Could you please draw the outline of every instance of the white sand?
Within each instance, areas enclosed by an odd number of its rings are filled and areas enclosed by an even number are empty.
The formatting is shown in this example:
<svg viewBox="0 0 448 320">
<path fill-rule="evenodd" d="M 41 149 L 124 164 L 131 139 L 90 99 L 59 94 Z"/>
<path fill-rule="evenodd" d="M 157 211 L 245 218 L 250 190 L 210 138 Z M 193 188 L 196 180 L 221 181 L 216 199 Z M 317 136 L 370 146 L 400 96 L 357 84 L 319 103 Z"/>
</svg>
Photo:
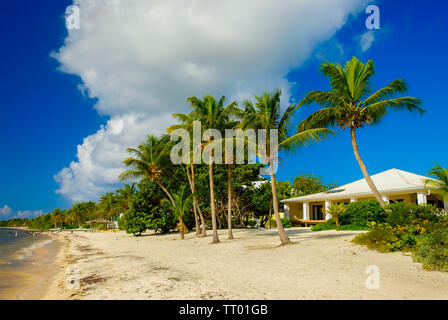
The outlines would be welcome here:
<svg viewBox="0 0 448 320">
<path fill-rule="evenodd" d="M 448 299 L 448 273 L 425 271 L 407 255 L 400 253 L 379 253 L 349 242 L 360 232 L 344 231 L 311 232 L 308 228 L 292 228 L 287 231 L 296 244 L 280 247 L 277 232 L 269 230 L 234 230 L 235 240 L 226 240 L 226 230 L 220 230 L 220 244 L 211 244 L 210 232 L 206 238 L 200 238 L 191 233 L 186 236 L 186 240 L 180 240 L 178 234 L 152 235 L 137 237 L 120 232 L 114 233 L 78 233 L 61 235 L 67 239 L 67 247 L 60 255 L 60 272 L 44 299 Z M 66 290 L 64 269 L 75 265 L 79 268 L 81 284 L 79 290 Z M 380 271 L 380 290 L 370 290 L 366 288 L 366 268 L 370 265 L 377 265 Z"/>
</svg>

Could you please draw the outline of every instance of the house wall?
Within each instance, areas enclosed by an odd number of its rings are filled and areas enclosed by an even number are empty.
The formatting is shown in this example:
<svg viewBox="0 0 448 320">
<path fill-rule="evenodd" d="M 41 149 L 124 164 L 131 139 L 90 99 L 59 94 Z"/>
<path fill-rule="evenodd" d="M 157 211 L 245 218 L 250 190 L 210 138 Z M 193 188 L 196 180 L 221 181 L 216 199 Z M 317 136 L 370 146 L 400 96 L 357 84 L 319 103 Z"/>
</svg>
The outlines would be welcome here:
<svg viewBox="0 0 448 320">
<path fill-rule="evenodd" d="M 298 222 L 298 219 L 302 219 L 303 217 L 303 204 L 301 203 L 290 203 L 289 206 L 289 212 L 290 220 L 293 222 Z"/>
<path fill-rule="evenodd" d="M 299 202 L 295 203 L 288 203 L 290 220 L 293 222 L 298 222 L 299 219 L 303 219 L 303 202 Z M 387 195 L 390 201 L 397 200 L 402 200 L 406 203 L 417 203 L 417 197 L 415 191 L 410 193 L 392 194 Z M 309 202 L 310 210 L 310 218 L 312 218 L 312 205 L 325 205 L 325 200 L 319 201 L 313 201 Z M 346 203 L 350 203 L 352 199 L 344 198 L 334 199 L 329 200 L 333 203 L 337 203 L 339 202 Z M 356 201 L 372 199 L 376 199 L 372 195 L 367 197 L 356 197 Z M 435 197 L 432 195 L 427 197 L 432 200 L 431 196 Z"/>
</svg>

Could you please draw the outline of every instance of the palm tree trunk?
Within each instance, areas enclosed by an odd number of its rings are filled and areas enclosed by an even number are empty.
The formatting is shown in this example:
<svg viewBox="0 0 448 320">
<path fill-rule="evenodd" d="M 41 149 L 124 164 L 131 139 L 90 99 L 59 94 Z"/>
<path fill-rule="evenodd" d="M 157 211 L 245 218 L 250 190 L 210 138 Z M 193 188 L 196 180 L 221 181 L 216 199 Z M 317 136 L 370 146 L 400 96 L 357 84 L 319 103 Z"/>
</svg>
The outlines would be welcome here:
<svg viewBox="0 0 448 320">
<path fill-rule="evenodd" d="M 205 237 L 206 235 L 206 226 L 204 217 L 198 203 L 198 200 L 195 194 L 194 196 L 193 194 L 194 204 L 196 207 L 197 212 L 198 212 L 201 223 L 202 228 L 202 232 L 201 236 Z M 195 192 L 195 176 L 194 165 L 192 162 L 191 166 L 192 184 L 193 189 Z"/>
<path fill-rule="evenodd" d="M 232 171 L 232 164 L 229 164 L 228 167 L 228 206 L 227 210 L 228 222 L 228 239 L 234 239 L 232 231 L 232 187 L 231 183 Z"/>
<path fill-rule="evenodd" d="M 179 220 L 179 230 L 180 236 L 183 241 L 184 238 L 184 230 L 185 232 L 184 227 L 183 220 L 181 216 L 178 217 L 180 217 Z"/>
<path fill-rule="evenodd" d="M 378 202 L 383 207 L 386 205 L 369 174 L 364 163 L 361 158 L 359 152 L 356 139 L 355 130 L 354 128 L 350 128 L 351 138 L 351 140 L 355 156 L 358 163 L 365 179 L 370 188 Z"/>
<path fill-rule="evenodd" d="M 193 201 L 192 199 L 193 204 L 193 208 L 195 221 L 196 231 L 196 235 L 200 235 L 201 233 L 200 227 L 199 226 L 199 222 L 196 204 L 195 203 L 194 188 L 192 182 L 191 176 L 190 175 L 189 166 L 187 163 L 186 168 L 187 176 L 192 194 L 193 194 Z"/>
<path fill-rule="evenodd" d="M 160 188 L 164 191 L 170 200 L 174 208 L 176 208 L 176 206 L 173 198 L 166 188 L 161 184 L 160 183 L 158 180 L 155 180 L 155 181 Z"/>
<path fill-rule="evenodd" d="M 214 185 L 213 176 L 213 168 L 212 157 L 210 154 L 209 173 L 210 194 L 211 206 L 211 213 L 212 223 L 213 235 L 213 239 L 212 243 L 218 243 L 219 241 L 217 230 L 216 212 L 215 203 Z"/>
<path fill-rule="evenodd" d="M 291 243 L 291 242 L 282 225 L 281 219 L 279 214 L 276 187 L 276 182 L 275 175 L 273 172 L 272 165 L 270 165 L 271 169 L 270 175 L 271 179 L 272 194 L 273 202 L 274 215 L 276 222 L 277 226 L 277 230 L 279 234 L 282 245 L 286 244 Z"/>
</svg>

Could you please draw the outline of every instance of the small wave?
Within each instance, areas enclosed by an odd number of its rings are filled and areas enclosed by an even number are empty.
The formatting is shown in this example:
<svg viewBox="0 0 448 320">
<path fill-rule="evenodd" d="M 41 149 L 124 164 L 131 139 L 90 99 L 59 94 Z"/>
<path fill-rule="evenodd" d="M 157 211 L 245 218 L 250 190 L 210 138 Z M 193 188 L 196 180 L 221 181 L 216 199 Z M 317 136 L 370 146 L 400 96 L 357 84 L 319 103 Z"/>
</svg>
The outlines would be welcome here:
<svg viewBox="0 0 448 320">
<path fill-rule="evenodd" d="M 48 244 L 52 243 L 52 240 L 43 240 L 45 241 L 40 241 L 32 244 L 26 247 L 19 250 L 16 254 L 16 260 L 23 260 L 28 257 L 32 256 L 32 251 L 36 249 L 40 248 Z"/>
</svg>

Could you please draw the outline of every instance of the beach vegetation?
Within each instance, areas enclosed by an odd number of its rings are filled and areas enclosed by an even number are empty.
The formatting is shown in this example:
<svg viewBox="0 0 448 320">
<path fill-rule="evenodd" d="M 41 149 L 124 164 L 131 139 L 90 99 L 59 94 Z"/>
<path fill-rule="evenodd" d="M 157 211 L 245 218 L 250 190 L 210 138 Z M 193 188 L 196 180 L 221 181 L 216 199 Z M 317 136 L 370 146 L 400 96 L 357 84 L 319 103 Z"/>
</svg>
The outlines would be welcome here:
<svg viewBox="0 0 448 320">
<path fill-rule="evenodd" d="M 339 229 L 340 227 L 339 219 L 341 215 L 345 212 L 346 208 L 344 204 L 342 203 L 332 203 L 328 209 L 326 211 L 333 219 L 336 225 L 336 228 Z"/>
<path fill-rule="evenodd" d="M 260 96 L 254 95 L 254 102 L 248 99 L 244 101 L 244 117 L 241 122 L 241 128 L 245 130 L 249 129 L 258 130 L 265 130 L 267 139 L 264 151 L 264 155 L 258 154 L 268 167 L 267 173 L 270 177 L 272 192 L 272 204 L 278 233 L 282 244 L 289 244 L 290 240 L 283 227 L 279 213 L 279 204 L 276 189 L 277 185 L 276 181 L 275 168 L 278 164 L 278 152 L 282 151 L 287 152 L 293 152 L 299 148 L 308 145 L 312 143 L 321 141 L 334 133 L 329 129 L 316 127 L 304 129 L 300 127 L 294 135 L 289 135 L 290 127 L 290 123 L 296 110 L 296 106 L 291 105 L 283 112 L 280 104 L 281 90 L 276 90 L 271 93 L 265 93 Z M 271 140 L 272 135 L 270 130 L 276 130 L 277 141 Z"/>
<path fill-rule="evenodd" d="M 398 251 L 411 253 L 415 261 L 421 262 L 425 269 L 445 271 L 448 269 L 446 244 L 448 243 L 447 233 L 448 225 L 448 218 L 433 206 L 429 205 L 421 205 L 398 203 L 386 205 L 387 216 L 385 222 L 378 223 L 373 221 L 369 223 L 369 231 L 359 235 L 352 239 L 354 243 L 367 246 L 368 248 L 382 252 L 393 252 Z"/>
</svg>

